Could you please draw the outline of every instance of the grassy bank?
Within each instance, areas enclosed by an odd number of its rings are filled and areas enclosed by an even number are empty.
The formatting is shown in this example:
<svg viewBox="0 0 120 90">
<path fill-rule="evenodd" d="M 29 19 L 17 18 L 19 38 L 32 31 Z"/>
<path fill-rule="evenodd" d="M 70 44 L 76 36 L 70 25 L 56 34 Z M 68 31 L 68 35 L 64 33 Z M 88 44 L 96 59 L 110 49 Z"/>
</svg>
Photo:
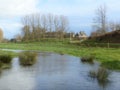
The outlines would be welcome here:
<svg viewBox="0 0 120 90">
<path fill-rule="evenodd" d="M 18 54 L 14 52 L 10 51 L 8 51 L 0 50 L 0 56 L 10 56 L 13 57 L 18 56 Z M 2 49 L 1 47 L 0 49 Z M 2 57 L 0 57 L 0 58 L 1 58 Z"/>
<path fill-rule="evenodd" d="M 0 44 L 0 48 L 9 49 L 28 50 L 35 50 L 42 51 L 55 52 L 63 54 L 68 54 L 81 57 L 82 56 L 87 56 L 91 55 L 95 56 L 95 59 L 101 62 L 103 66 L 107 67 L 108 68 L 113 69 L 120 70 L 120 53 L 120 48 L 108 48 L 92 47 L 83 47 L 79 45 L 73 44 L 69 44 L 71 43 L 64 41 L 66 42 L 61 41 L 57 42 L 59 41 L 54 42 L 44 41 L 40 42 L 36 42 L 26 43 L 2 43 Z M 109 64 L 113 67 L 107 66 L 109 65 L 105 62 L 110 62 L 112 61 L 112 66 L 111 63 Z M 117 67 L 115 63 L 116 63 L 117 60 L 118 65 L 117 63 L 117 65 Z"/>
</svg>

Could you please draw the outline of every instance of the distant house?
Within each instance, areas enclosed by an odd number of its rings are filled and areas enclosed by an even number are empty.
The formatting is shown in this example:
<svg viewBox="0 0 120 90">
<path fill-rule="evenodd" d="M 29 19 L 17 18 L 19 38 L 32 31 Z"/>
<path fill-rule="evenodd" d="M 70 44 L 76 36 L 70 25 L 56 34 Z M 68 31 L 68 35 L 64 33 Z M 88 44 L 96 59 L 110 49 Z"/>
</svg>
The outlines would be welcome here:
<svg viewBox="0 0 120 90">
<path fill-rule="evenodd" d="M 79 33 L 79 39 L 87 39 L 88 37 L 85 32 L 81 31 Z"/>
<path fill-rule="evenodd" d="M 81 40 L 89 38 L 88 37 L 85 33 L 84 31 L 80 31 L 80 32 L 75 34 L 75 38 L 80 39 Z"/>
</svg>

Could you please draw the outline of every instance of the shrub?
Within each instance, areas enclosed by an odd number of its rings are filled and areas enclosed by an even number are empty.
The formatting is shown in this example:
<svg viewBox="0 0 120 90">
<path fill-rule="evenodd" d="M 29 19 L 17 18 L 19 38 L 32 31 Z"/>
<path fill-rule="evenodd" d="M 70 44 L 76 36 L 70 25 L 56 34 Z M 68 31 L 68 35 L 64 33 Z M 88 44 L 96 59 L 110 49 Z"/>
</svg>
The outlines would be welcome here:
<svg viewBox="0 0 120 90">
<path fill-rule="evenodd" d="M 37 54 L 34 52 L 23 52 L 21 53 L 20 53 L 19 57 L 20 63 L 21 65 L 26 66 L 32 65 L 36 62 L 36 58 Z"/>
<path fill-rule="evenodd" d="M 12 56 L 10 55 L 0 55 L 0 62 L 3 63 L 7 64 L 11 63 L 12 59 Z"/>
<path fill-rule="evenodd" d="M 81 59 L 82 62 L 89 62 L 93 63 L 93 61 L 95 57 L 91 55 L 89 56 L 83 56 Z"/>
<path fill-rule="evenodd" d="M 3 56 L 1 53 L 0 58 L 0 70 L 5 69 L 7 69 L 11 67 L 12 56 L 7 54 L 3 54 Z"/>
</svg>

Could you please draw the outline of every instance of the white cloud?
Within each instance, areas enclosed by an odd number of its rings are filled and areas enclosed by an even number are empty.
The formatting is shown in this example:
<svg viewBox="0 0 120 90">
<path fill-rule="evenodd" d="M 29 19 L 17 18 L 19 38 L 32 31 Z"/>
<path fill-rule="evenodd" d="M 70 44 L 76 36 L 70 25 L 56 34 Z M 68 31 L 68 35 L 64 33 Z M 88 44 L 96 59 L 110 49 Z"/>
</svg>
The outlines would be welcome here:
<svg viewBox="0 0 120 90">
<path fill-rule="evenodd" d="M 23 15 L 36 12 L 39 10 L 36 8 L 37 2 L 39 0 L 0 0 L 0 16 L 5 17 L 3 16 L 9 17 L 10 16 Z"/>
<path fill-rule="evenodd" d="M 26 15 L 27 14 L 35 13 L 39 11 L 37 7 L 37 5 L 38 1 L 41 1 L 39 0 L 0 0 L 0 28 L 2 28 L 4 33 L 4 37 L 10 38 L 14 37 L 15 34 L 19 33 L 22 26 L 21 27 L 21 22 L 19 20 L 21 17 L 22 16 Z M 16 20 L 17 18 L 18 20 Z"/>
</svg>

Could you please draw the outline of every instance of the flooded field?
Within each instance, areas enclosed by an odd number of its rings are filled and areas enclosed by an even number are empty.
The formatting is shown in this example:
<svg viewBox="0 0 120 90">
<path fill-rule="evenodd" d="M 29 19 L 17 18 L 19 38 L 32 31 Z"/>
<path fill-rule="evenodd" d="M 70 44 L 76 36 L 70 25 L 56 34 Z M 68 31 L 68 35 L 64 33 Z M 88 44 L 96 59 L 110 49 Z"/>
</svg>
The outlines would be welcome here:
<svg viewBox="0 0 120 90">
<path fill-rule="evenodd" d="M 89 71 L 92 70 L 96 70 L 99 68 L 99 64 L 98 62 L 94 62 L 94 64 L 85 63 L 81 62 L 80 58 L 78 57 L 71 56 L 67 55 L 62 55 L 54 53 L 39 52 L 37 55 L 37 58 L 36 63 L 30 66 L 24 66 L 20 65 L 19 59 L 18 57 L 14 58 L 13 57 L 11 68 L 3 70 L 0 73 L 0 90 L 119 90 L 120 86 L 120 72 L 110 71 L 110 74 L 108 78 L 110 82 L 104 83 L 105 82 L 101 83 L 97 81 L 97 80 L 90 77 L 89 76 Z"/>
</svg>

